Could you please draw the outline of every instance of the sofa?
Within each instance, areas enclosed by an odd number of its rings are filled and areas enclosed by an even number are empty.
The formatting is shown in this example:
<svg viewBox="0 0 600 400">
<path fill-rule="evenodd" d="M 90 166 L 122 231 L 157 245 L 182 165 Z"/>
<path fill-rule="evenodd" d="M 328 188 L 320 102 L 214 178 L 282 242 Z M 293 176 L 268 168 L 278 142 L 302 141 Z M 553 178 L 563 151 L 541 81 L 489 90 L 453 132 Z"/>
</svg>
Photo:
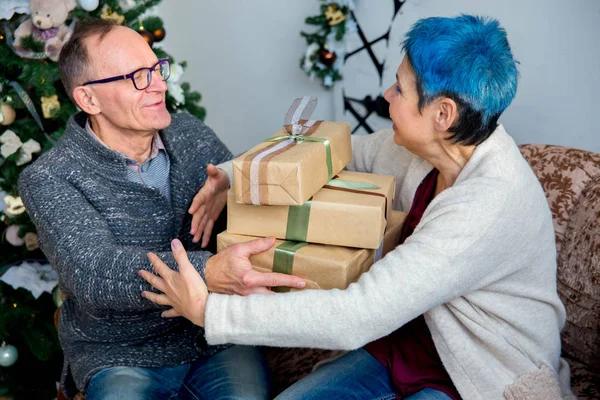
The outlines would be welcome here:
<svg viewBox="0 0 600 400">
<path fill-rule="evenodd" d="M 558 272 L 558 292 L 567 310 L 567 321 L 562 334 L 563 356 L 571 365 L 571 381 L 573 392 L 582 400 L 600 399 L 600 154 L 558 146 L 527 144 L 519 146 L 521 151 L 541 183 L 547 197 L 552 214 L 556 237 Z M 274 395 L 278 393 L 310 372 L 316 363 L 338 356 L 342 352 L 311 349 L 291 349 L 265 348 L 269 364 L 273 372 Z"/>
<path fill-rule="evenodd" d="M 571 365 L 571 382 L 573 391 L 580 400 L 600 399 L 600 154 L 557 146 L 527 144 L 519 147 L 540 181 L 546 194 L 553 218 L 556 237 L 558 272 L 558 292 L 567 310 L 567 322 L 562 334 L 563 356 Z M 339 356 L 343 352 L 311 349 L 265 347 L 264 351 L 273 374 L 273 395 L 277 394 L 312 371 L 317 363 Z M 79 394 L 78 399 L 84 398 Z"/>
</svg>

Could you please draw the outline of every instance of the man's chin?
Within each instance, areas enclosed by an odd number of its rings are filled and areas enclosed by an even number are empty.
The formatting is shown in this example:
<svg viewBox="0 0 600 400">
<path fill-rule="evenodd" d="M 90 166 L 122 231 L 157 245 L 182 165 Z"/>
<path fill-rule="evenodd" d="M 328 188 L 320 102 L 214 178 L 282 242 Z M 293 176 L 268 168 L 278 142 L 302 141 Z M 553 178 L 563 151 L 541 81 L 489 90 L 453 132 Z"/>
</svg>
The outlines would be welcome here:
<svg viewBox="0 0 600 400">
<path fill-rule="evenodd" d="M 169 112 L 165 110 L 166 115 L 160 117 L 163 117 L 161 118 L 157 121 L 160 126 L 160 127 L 156 129 L 164 129 L 168 127 L 171 123 L 171 116 Z"/>
<path fill-rule="evenodd" d="M 163 129 L 167 127 L 171 124 L 171 116 L 165 106 L 165 108 L 154 110 L 150 112 L 146 112 L 145 115 L 147 121 L 152 121 L 154 129 L 158 130 Z"/>
</svg>

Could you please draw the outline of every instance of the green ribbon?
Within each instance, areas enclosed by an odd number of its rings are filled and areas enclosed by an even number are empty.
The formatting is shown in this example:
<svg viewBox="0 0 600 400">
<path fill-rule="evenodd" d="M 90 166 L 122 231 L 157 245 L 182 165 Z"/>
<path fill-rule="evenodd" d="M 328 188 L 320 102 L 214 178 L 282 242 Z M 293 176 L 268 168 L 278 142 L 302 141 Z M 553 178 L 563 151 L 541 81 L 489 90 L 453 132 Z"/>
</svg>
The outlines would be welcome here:
<svg viewBox="0 0 600 400">
<path fill-rule="evenodd" d="M 285 239 L 288 240 L 303 242 L 307 241 L 307 234 L 311 209 L 312 198 L 305 203 L 299 206 L 289 206 L 288 211 L 288 216 L 286 228 L 286 234 Z M 336 178 L 328 181 L 326 185 L 339 188 L 355 190 L 370 190 L 379 189 L 380 187 L 374 184 L 367 182 L 361 182 L 346 180 Z"/>
<path fill-rule="evenodd" d="M 309 136 L 289 134 L 272 137 L 264 141 L 270 142 L 274 142 L 283 140 L 288 139 L 293 139 L 301 143 L 304 141 L 317 142 L 321 142 L 325 146 L 326 156 L 326 160 L 328 171 L 328 181 L 333 177 L 333 173 L 331 151 L 330 143 L 328 139 L 324 138 L 320 138 Z"/>
<path fill-rule="evenodd" d="M 286 241 L 275 248 L 275 251 L 272 271 L 275 272 L 291 275 L 293 270 L 293 265 L 295 252 L 307 245 L 309 243 L 303 242 Z M 288 287 L 275 287 L 271 289 L 276 292 L 289 292 L 290 288 Z"/>
<path fill-rule="evenodd" d="M 298 206 L 289 206 L 288 217 L 286 229 L 286 240 L 290 240 L 302 242 L 306 241 L 308 227 L 311 208 L 312 198 L 302 205 Z"/>
<path fill-rule="evenodd" d="M 345 180 L 335 178 L 330 180 L 325 185 L 330 186 L 341 188 L 356 190 L 371 190 L 380 189 L 380 186 L 367 182 L 359 182 L 355 181 Z"/>
</svg>

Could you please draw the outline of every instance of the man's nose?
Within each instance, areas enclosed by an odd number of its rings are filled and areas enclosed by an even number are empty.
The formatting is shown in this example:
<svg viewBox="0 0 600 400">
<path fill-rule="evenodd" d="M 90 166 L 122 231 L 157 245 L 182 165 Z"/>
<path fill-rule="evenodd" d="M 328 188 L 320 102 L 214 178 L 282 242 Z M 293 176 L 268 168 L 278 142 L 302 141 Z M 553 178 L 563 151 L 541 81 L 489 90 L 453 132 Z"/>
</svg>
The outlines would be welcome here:
<svg viewBox="0 0 600 400">
<path fill-rule="evenodd" d="M 148 88 L 149 90 L 165 92 L 167 89 L 166 81 L 164 81 L 162 76 L 159 71 L 154 71 L 153 70 L 152 75 L 151 83 Z"/>
</svg>

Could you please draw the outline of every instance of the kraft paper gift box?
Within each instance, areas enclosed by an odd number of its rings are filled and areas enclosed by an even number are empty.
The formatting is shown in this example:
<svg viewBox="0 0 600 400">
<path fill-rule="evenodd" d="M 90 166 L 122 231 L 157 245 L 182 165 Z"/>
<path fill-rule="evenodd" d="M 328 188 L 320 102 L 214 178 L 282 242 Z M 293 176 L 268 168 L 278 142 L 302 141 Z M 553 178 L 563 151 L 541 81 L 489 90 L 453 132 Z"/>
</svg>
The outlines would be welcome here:
<svg viewBox="0 0 600 400">
<path fill-rule="evenodd" d="M 250 260 L 255 270 L 262 272 L 278 272 L 292 274 L 301 278 L 307 282 L 307 289 L 345 289 L 353 282 L 357 281 L 364 272 L 368 271 L 374 262 L 395 248 L 399 241 L 403 224 L 407 213 L 392 210 L 388 223 L 383 242 L 378 249 L 360 249 L 336 246 L 277 240 L 273 248 L 265 252 L 251 256 Z M 217 251 L 221 251 L 231 245 L 257 239 L 255 237 L 222 232 L 217 237 Z M 278 291 L 287 291 L 289 288 L 278 288 Z"/>
<path fill-rule="evenodd" d="M 353 247 L 375 249 L 379 247 L 386 225 L 386 215 L 390 215 L 395 188 L 395 176 L 345 171 L 341 171 L 336 178 L 316 193 L 310 201 L 301 206 L 255 206 L 236 203 L 234 193 L 230 190 L 228 198 L 228 208 L 227 231 L 231 233 L 262 237 L 273 236 L 279 239 Z M 364 183 L 380 187 L 376 189 L 348 189 L 329 185 L 336 185 L 360 187 Z"/>
<path fill-rule="evenodd" d="M 352 160 L 350 132 L 350 124 L 343 122 L 334 122 L 312 121 L 296 118 L 303 115 L 299 110 L 293 113 L 303 105 L 295 102 L 288 114 L 284 128 L 270 138 L 257 145 L 233 161 L 233 180 L 236 202 L 244 204 L 265 205 L 302 205 Z M 290 113 L 296 116 L 291 118 Z"/>
</svg>

